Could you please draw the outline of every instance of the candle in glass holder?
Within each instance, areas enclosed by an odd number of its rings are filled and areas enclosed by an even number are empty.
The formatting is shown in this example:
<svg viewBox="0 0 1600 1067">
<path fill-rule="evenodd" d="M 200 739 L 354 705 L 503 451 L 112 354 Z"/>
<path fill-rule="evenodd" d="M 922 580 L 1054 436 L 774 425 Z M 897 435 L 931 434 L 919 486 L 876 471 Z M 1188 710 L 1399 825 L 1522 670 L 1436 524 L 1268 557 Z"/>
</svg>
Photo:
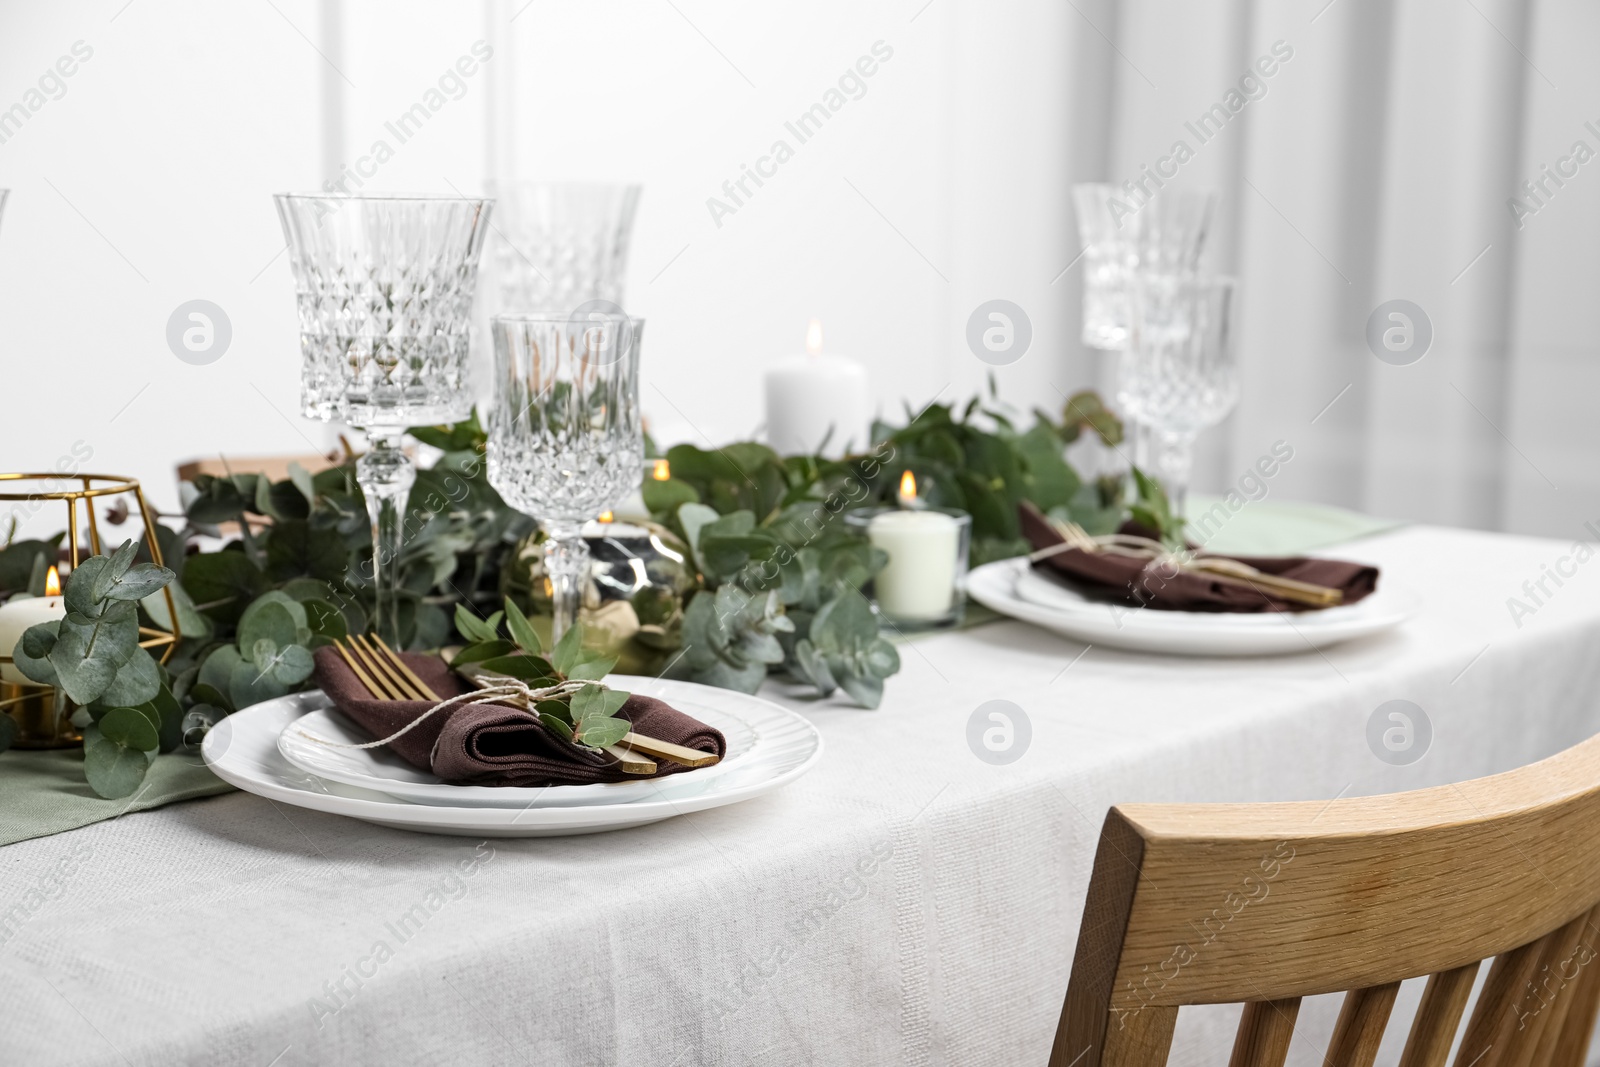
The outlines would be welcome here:
<svg viewBox="0 0 1600 1067">
<path fill-rule="evenodd" d="M 864 366 L 843 356 L 823 353 L 821 324 L 813 318 L 807 331 L 806 355 L 780 362 L 765 375 L 765 403 L 767 442 L 780 455 L 811 454 L 820 452 L 830 458 L 843 457 L 847 448 L 864 449 L 869 445 L 869 405 L 867 375 Z"/>
<path fill-rule="evenodd" d="M 908 470 L 903 474 L 899 496 L 900 507 L 874 511 L 866 521 L 866 535 L 872 544 L 886 553 L 889 563 L 873 577 L 874 597 L 882 614 L 892 620 L 917 624 L 940 624 L 957 620 L 959 613 L 958 587 L 966 566 L 966 532 L 971 518 L 964 513 L 927 507 L 917 495 L 914 475 Z"/>
<path fill-rule="evenodd" d="M 47 573 L 45 596 L 14 598 L 0 606 L 0 656 L 7 657 L 0 665 L 0 680 L 15 684 L 38 685 L 19 671 L 10 658 L 16 645 L 26 630 L 33 625 L 60 620 L 66 613 L 57 570 L 53 565 Z"/>
</svg>

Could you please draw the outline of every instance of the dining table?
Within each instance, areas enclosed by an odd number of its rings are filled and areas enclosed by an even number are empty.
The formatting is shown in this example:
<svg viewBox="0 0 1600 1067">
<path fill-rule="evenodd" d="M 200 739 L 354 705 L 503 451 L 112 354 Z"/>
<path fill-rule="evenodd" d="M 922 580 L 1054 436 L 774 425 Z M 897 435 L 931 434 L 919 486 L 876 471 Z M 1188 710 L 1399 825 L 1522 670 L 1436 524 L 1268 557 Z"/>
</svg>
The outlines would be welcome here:
<svg viewBox="0 0 1600 1067">
<path fill-rule="evenodd" d="M 872 711 L 768 681 L 761 694 L 802 714 L 820 729 L 825 751 L 813 771 L 771 795 L 630 830 L 536 839 L 449 837 L 394 830 L 234 792 L 127 814 L 0 847 L 0 1065 L 290 1067 L 303 1064 L 710 1065 L 1045 1065 L 1062 1005 L 1101 825 L 1110 806 L 1126 802 L 1327 800 L 1455 783 L 1544 759 L 1600 730 L 1600 564 L 1564 540 L 1408 524 L 1318 551 L 1380 566 L 1383 581 L 1415 593 L 1416 614 L 1395 630 L 1323 649 L 1269 657 L 1201 658 L 1115 651 L 1006 619 L 898 640 L 902 667 Z M 1224 1063 L 1239 1007 L 1183 1009 L 1171 1063 Z M 1310 999 L 1301 1013 L 1290 1063 L 1319 1065 L 1338 1007 L 1332 996 Z M 1412 749 L 1399 755 L 1372 740 L 1389 728 L 1384 706 L 1409 707 Z M 1394 1024 L 1378 1062 L 1396 1063 L 1406 1027 Z M 1394 1017 L 1408 1019 L 1421 983 L 1406 982 Z"/>
</svg>

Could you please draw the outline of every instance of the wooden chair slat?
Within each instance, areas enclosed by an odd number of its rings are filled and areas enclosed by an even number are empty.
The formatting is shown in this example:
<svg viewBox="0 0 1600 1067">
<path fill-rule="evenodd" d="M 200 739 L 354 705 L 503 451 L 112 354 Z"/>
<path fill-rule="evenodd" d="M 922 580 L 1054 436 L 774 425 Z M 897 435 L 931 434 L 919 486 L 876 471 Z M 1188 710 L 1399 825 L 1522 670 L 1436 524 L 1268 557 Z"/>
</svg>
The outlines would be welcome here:
<svg viewBox="0 0 1600 1067">
<path fill-rule="evenodd" d="M 1400 1067 L 1444 1067 L 1482 962 L 1431 975 L 1415 1016 L 1400 1063 Z"/>
<path fill-rule="evenodd" d="M 1496 1048 L 1503 1050 L 1502 1034 L 1510 1032 L 1515 1021 L 1514 1010 L 1535 970 L 1542 953 L 1541 942 L 1536 941 L 1497 956 L 1481 991 L 1454 1062 L 1457 1067 L 1494 1067 L 1502 1059 Z"/>
<path fill-rule="evenodd" d="M 1105 1036 L 1103 1057 L 1098 1061 L 1101 1067 L 1163 1067 L 1167 1061 L 1177 1018 L 1178 1008 L 1165 1006 L 1151 1006 L 1137 1013 L 1114 1021 Z M 1066 1067 L 1082 1067 L 1092 1061 L 1080 1051 L 1078 1065 L 1065 1060 Z M 1053 1058 L 1051 1067 L 1057 1067 Z"/>
<path fill-rule="evenodd" d="M 1376 1057 L 1400 984 L 1394 981 L 1385 985 L 1354 990 L 1346 993 L 1325 1060 L 1328 1067 L 1371 1067 Z"/>
<path fill-rule="evenodd" d="M 1287 1057 L 1300 1004 L 1299 997 L 1284 1000 L 1249 1002 L 1245 1004 L 1228 1067 L 1282 1067 Z"/>
<path fill-rule="evenodd" d="M 1545 1035 L 1558 1035 L 1571 999 L 1570 984 L 1582 974 L 1576 965 L 1580 939 L 1589 921 L 1589 914 L 1584 914 L 1541 940 L 1541 954 L 1539 964 L 1513 1012 L 1514 1024 L 1510 1029 L 1507 1043 L 1512 1050 L 1503 1058 L 1508 1067 L 1541 1067 L 1547 1060 L 1535 1058 L 1538 1050 L 1545 1042 Z"/>
<path fill-rule="evenodd" d="M 1600 952 L 1600 906 L 1589 914 L 1580 942 L 1580 970 L 1571 988 L 1572 995 L 1560 1026 L 1546 1033 L 1554 1033 L 1553 1047 L 1547 1048 L 1547 1043 L 1541 1038 L 1540 1051 L 1542 1062 L 1552 1067 L 1581 1067 L 1585 1062 L 1597 1015 L 1600 1011 L 1600 961 L 1596 957 Z"/>
</svg>

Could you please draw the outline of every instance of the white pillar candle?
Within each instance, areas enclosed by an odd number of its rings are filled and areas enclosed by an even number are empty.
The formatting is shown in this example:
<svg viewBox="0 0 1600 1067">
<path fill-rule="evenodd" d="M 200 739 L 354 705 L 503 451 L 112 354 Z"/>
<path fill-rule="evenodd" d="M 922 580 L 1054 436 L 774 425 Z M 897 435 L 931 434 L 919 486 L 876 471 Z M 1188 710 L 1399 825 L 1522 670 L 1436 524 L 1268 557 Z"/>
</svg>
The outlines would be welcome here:
<svg viewBox="0 0 1600 1067">
<path fill-rule="evenodd" d="M 843 457 L 847 448 L 862 452 L 870 445 L 870 416 L 867 375 L 864 366 L 843 356 L 822 353 L 821 324 L 813 319 L 807 334 L 807 355 L 782 361 L 765 374 L 765 408 L 768 445 L 782 455 L 822 453 L 831 458 Z"/>
<path fill-rule="evenodd" d="M 49 575 L 55 589 L 47 587 L 47 596 L 15 598 L 0 606 L 0 655 L 8 656 L 8 661 L 0 663 L 0 681 L 19 684 L 38 684 L 24 675 L 9 660 L 16 645 L 26 630 L 34 625 L 61 619 L 66 612 L 53 566 Z"/>
<path fill-rule="evenodd" d="M 933 510 L 888 510 L 872 517 L 867 525 L 869 541 L 888 555 L 888 564 L 873 577 L 875 597 L 883 613 L 893 618 L 918 621 L 939 619 L 949 614 L 953 607 L 960 528 L 953 516 Z"/>
</svg>

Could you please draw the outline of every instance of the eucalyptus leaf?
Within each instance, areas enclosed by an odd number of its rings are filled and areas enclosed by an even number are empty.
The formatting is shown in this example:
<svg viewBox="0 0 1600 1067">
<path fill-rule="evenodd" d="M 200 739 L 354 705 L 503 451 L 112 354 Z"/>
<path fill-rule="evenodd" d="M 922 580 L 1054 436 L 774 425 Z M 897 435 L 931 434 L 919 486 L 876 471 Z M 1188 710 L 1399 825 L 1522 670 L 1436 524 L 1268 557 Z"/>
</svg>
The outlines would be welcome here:
<svg viewBox="0 0 1600 1067">
<path fill-rule="evenodd" d="M 99 618 L 91 618 L 71 610 L 60 622 L 57 640 L 48 657 L 63 687 L 74 702 L 84 705 L 94 701 L 110 686 L 118 671 L 137 649 L 138 632 L 136 608 L 132 602 L 115 602 Z"/>
<path fill-rule="evenodd" d="M 572 727 L 560 718 L 550 713 L 541 713 L 539 716 L 540 722 L 565 740 L 572 741 L 574 737 Z"/>
<path fill-rule="evenodd" d="M 582 645 L 582 632 L 580 626 L 572 625 L 557 643 L 550 656 L 550 662 L 561 675 L 570 677 L 570 672 L 576 665 L 583 652 Z"/>
<path fill-rule="evenodd" d="M 474 663 L 482 663 L 486 661 L 516 654 L 518 650 L 514 642 L 508 640 L 498 639 L 467 645 L 451 660 L 450 665 L 455 668 Z"/>
<path fill-rule="evenodd" d="M 571 717 L 577 721 L 596 716 L 605 717 L 603 691 L 598 685 L 589 684 L 572 694 L 570 701 Z"/>
<path fill-rule="evenodd" d="M 498 639 L 497 632 L 471 611 L 465 603 L 458 603 L 455 608 L 455 625 L 458 632 L 470 642 L 491 642 Z"/>
<path fill-rule="evenodd" d="M 583 661 L 573 666 L 569 671 L 565 672 L 567 678 L 598 681 L 604 678 L 616 667 L 617 657 L 602 657 Z"/>
<path fill-rule="evenodd" d="M 141 753 L 160 748 L 159 722 L 153 722 L 147 714 L 135 707 L 119 706 L 111 709 L 96 723 L 101 735 L 105 740 Z"/>
<path fill-rule="evenodd" d="M 308 638 L 309 629 L 304 608 L 297 602 L 290 602 L 300 615 L 298 621 L 284 603 L 269 601 L 264 597 L 251 605 L 240 620 L 238 628 L 238 642 L 241 650 L 246 650 L 254 657 L 254 649 L 262 643 L 267 644 L 269 657 L 279 648 L 295 645 L 303 627 Z"/>
<path fill-rule="evenodd" d="M 521 609 L 508 596 L 505 600 L 505 620 L 512 639 L 524 650 L 533 653 L 542 652 L 542 643 L 537 633 Z"/>
<path fill-rule="evenodd" d="M 143 782 L 150 765 L 144 751 L 124 746 L 108 739 L 101 738 L 85 745 L 84 768 L 85 779 L 96 794 L 110 801 L 133 795 Z"/>
<path fill-rule="evenodd" d="M 625 720 L 601 716 L 580 719 L 578 727 L 574 732 L 574 738 L 583 744 L 593 748 L 604 748 L 619 742 L 631 731 L 631 725 Z"/>
<path fill-rule="evenodd" d="M 112 581 L 103 596 L 111 600 L 128 601 L 142 600 L 171 583 L 176 577 L 172 570 L 150 563 L 141 563 L 133 566 Z"/>
<path fill-rule="evenodd" d="M 11 652 L 14 664 L 20 672 L 31 680 L 41 684 L 55 686 L 60 684 L 56 669 L 47 658 L 57 642 L 59 621 L 34 624 L 24 632 Z"/>
<path fill-rule="evenodd" d="M 697 566 L 705 568 L 697 547 L 702 528 L 715 522 L 721 517 L 715 508 L 699 503 L 684 503 L 678 507 L 677 517 L 686 541 L 694 555 Z"/>
<path fill-rule="evenodd" d="M 74 612 L 87 617 L 97 616 L 102 608 L 102 598 L 96 595 L 96 589 L 103 583 L 109 586 L 112 563 L 108 557 L 96 555 L 82 560 L 68 577 L 64 591 L 64 604 L 68 612 Z"/>
<path fill-rule="evenodd" d="M 161 673 L 155 659 L 145 649 L 139 649 L 117 671 L 111 681 L 97 699 L 102 703 L 115 706 L 131 707 L 143 704 L 153 699 L 161 690 Z"/>
</svg>

